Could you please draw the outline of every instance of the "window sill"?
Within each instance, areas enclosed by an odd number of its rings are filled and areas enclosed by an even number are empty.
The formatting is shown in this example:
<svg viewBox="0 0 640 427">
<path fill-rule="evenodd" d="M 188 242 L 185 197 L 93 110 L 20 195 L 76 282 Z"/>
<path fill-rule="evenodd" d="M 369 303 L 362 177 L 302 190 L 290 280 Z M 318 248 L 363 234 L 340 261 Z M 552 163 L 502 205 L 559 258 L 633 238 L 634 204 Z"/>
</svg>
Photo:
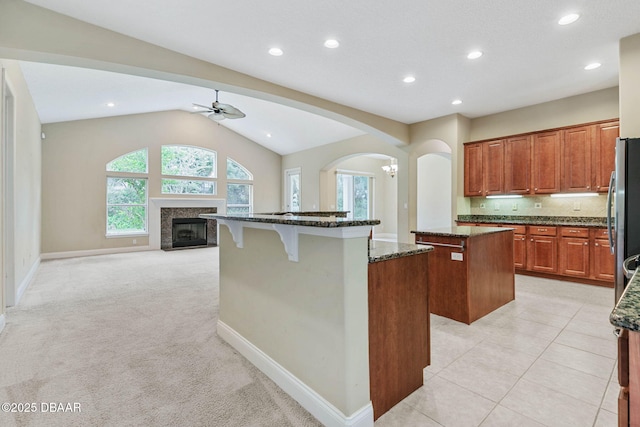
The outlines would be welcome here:
<svg viewBox="0 0 640 427">
<path fill-rule="evenodd" d="M 104 235 L 108 239 L 115 238 L 119 238 L 140 237 L 148 237 L 150 233 L 146 232 L 133 232 L 129 233 L 109 234 Z"/>
</svg>

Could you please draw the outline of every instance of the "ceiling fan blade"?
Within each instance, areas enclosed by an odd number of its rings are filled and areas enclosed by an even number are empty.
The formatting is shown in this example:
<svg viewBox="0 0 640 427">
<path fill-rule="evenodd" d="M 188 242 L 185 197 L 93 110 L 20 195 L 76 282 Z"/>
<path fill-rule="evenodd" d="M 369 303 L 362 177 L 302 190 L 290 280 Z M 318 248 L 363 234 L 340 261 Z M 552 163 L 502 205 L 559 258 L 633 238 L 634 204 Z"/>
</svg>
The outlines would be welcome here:
<svg viewBox="0 0 640 427">
<path fill-rule="evenodd" d="M 211 110 L 213 109 L 209 106 L 206 106 L 194 103 L 192 105 L 195 107 L 203 108 L 204 109 Z"/>
<path fill-rule="evenodd" d="M 220 111 L 216 111 L 212 113 L 207 115 L 207 117 L 215 121 L 220 121 L 225 119 L 225 115 L 221 112 Z"/>
<path fill-rule="evenodd" d="M 232 112 L 226 111 L 226 110 L 221 113 L 227 118 L 232 119 L 234 119 L 243 118 L 247 116 L 242 112 L 239 110 L 234 108 L 234 111 Z"/>
</svg>

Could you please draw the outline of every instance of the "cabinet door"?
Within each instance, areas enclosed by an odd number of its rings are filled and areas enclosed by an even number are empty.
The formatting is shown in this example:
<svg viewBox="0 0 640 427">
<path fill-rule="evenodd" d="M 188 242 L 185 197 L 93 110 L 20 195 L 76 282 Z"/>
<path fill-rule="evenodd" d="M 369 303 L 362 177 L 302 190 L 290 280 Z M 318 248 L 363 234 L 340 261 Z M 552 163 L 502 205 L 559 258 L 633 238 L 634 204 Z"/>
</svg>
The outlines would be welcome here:
<svg viewBox="0 0 640 427">
<path fill-rule="evenodd" d="M 504 194 L 504 140 L 499 140 L 497 141 L 485 142 L 482 147 L 483 157 L 483 178 L 485 195 Z"/>
<path fill-rule="evenodd" d="M 516 269 L 526 269 L 526 236 L 521 234 L 514 234 L 514 265 Z"/>
<path fill-rule="evenodd" d="M 522 136 L 507 139 L 505 142 L 505 193 L 510 194 L 530 194 L 531 166 L 531 136 Z"/>
<path fill-rule="evenodd" d="M 560 131 L 555 131 L 535 134 L 532 143 L 532 182 L 533 192 L 537 194 L 543 194 L 556 193 L 560 191 Z"/>
<path fill-rule="evenodd" d="M 527 249 L 528 270 L 550 273 L 557 273 L 557 237 L 537 236 L 531 236 Z"/>
<path fill-rule="evenodd" d="M 477 143 L 475 144 L 468 144 L 464 146 L 464 196 L 483 196 L 483 168 L 482 143 Z"/>
<path fill-rule="evenodd" d="M 561 238 L 559 244 L 559 274 L 578 277 L 589 277 L 589 243 L 588 239 L 582 238 Z"/>
<path fill-rule="evenodd" d="M 591 267 L 591 275 L 592 279 L 609 281 L 613 282 L 615 269 L 615 257 L 610 251 L 610 246 L 608 240 L 604 239 L 595 239 L 593 246 L 593 253 Z"/>
<path fill-rule="evenodd" d="M 584 126 L 563 130 L 562 149 L 561 190 L 565 192 L 587 192 L 591 191 L 591 185 L 592 173 L 591 169 L 592 141 L 592 126 Z"/>
<path fill-rule="evenodd" d="M 595 125 L 595 136 L 593 144 L 593 152 L 592 156 L 593 166 L 593 180 L 594 190 L 601 192 L 607 192 L 610 177 L 612 172 L 615 168 L 615 142 L 619 135 L 619 121 L 605 123 Z"/>
</svg>

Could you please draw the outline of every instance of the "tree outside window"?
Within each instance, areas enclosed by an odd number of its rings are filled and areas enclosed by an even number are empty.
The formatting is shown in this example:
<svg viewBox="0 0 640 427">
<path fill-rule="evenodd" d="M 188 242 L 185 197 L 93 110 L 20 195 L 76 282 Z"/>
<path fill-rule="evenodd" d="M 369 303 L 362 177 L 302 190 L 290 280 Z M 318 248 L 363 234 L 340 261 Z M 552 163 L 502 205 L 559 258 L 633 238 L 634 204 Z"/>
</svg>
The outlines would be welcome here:
<svg viewBox="0 0 640 427">
<path fill-rule="evenodd" d="M 231 158 L 227 158 L 227 213 L 249 213 L 253 211 L 252 199 L 253 183 L 253 175 L 242 165 Z"/>
<path fill-rule="evenodd" d="M 148 153 L 147 148 L 128 153 L 113 160 L 106 165 L 107 174 L 107 212 L 106 231 L 107 235 L 115 235 L 138 234 L 147 232 L 147 213 L 148 197 L 147 184 L 148 180 L 146 176 L 148 172 Z"/>
</svg>

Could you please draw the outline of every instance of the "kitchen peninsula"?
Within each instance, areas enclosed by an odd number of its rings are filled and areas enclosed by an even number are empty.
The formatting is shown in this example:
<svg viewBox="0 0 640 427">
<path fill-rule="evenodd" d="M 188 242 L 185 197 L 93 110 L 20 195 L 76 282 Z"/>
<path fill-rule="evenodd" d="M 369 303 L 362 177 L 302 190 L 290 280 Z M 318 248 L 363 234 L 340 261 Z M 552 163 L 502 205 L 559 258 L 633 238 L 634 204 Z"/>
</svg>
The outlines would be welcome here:
<svg viewBox="0 0 640 427">
<path fill-rule="evenodd" d="M 515 281 L 513 257 L 513 228 L 453 226 L 452 227 L 414 231 L 416 243 L 434 246 L 435 250 L 429 255 L 429 303 L 431 313 L 469 324 L 509 302 L 515 299 Z"/>
<path fill-rule="evenodd" d="M 382 310 L 393 310 L 401 318 L 428 317 L 427 282 L 426 274 L 411 276 L 414 291 L 425 296 L 421 305 L 413 295 L 408 302 L 423 311 L 419 313 L 403 312 L 402 307 L 385 305 L 376 295 L 385 296 L 384 292 L 408 292 L 396 279 L 381 292 L 370 292 L 371 264 L 382 267 L 400 259 L 420 258 L 420 264 L 426 265 L 425 256 L 432 248 L 413 245 L 386 245 L 372 242 L 371 251 L 368 242 L 372 226 L 379 224 L 378 220 L 354 220 L 332 216 L 280 215 L 238 215 L 202 214 L 202 218 L 217 220 L 219 225 L 220 294 L 218 334 L 295 399 L 326 426 L 373 427 L 374 409 L 377 415 L 374 387 L 376 372 L 370 370 L 370 334 L 383 335 L 391 318 Z M 428 362 L 428 335 L 421 332 L 419 337 L 402 343 L 410 351 L 415 344 L 427 348 L 417 374 L 422 384 L 422 370 Z M 384 284 L 380 277 L 386 273 L 383 268 L 373 272 L 376 287 Z M 381 321 L 370 331 L 371 315 Z M 396 328 L 393 333 L 401 332 L 405 328 Z"/>
</svg>

